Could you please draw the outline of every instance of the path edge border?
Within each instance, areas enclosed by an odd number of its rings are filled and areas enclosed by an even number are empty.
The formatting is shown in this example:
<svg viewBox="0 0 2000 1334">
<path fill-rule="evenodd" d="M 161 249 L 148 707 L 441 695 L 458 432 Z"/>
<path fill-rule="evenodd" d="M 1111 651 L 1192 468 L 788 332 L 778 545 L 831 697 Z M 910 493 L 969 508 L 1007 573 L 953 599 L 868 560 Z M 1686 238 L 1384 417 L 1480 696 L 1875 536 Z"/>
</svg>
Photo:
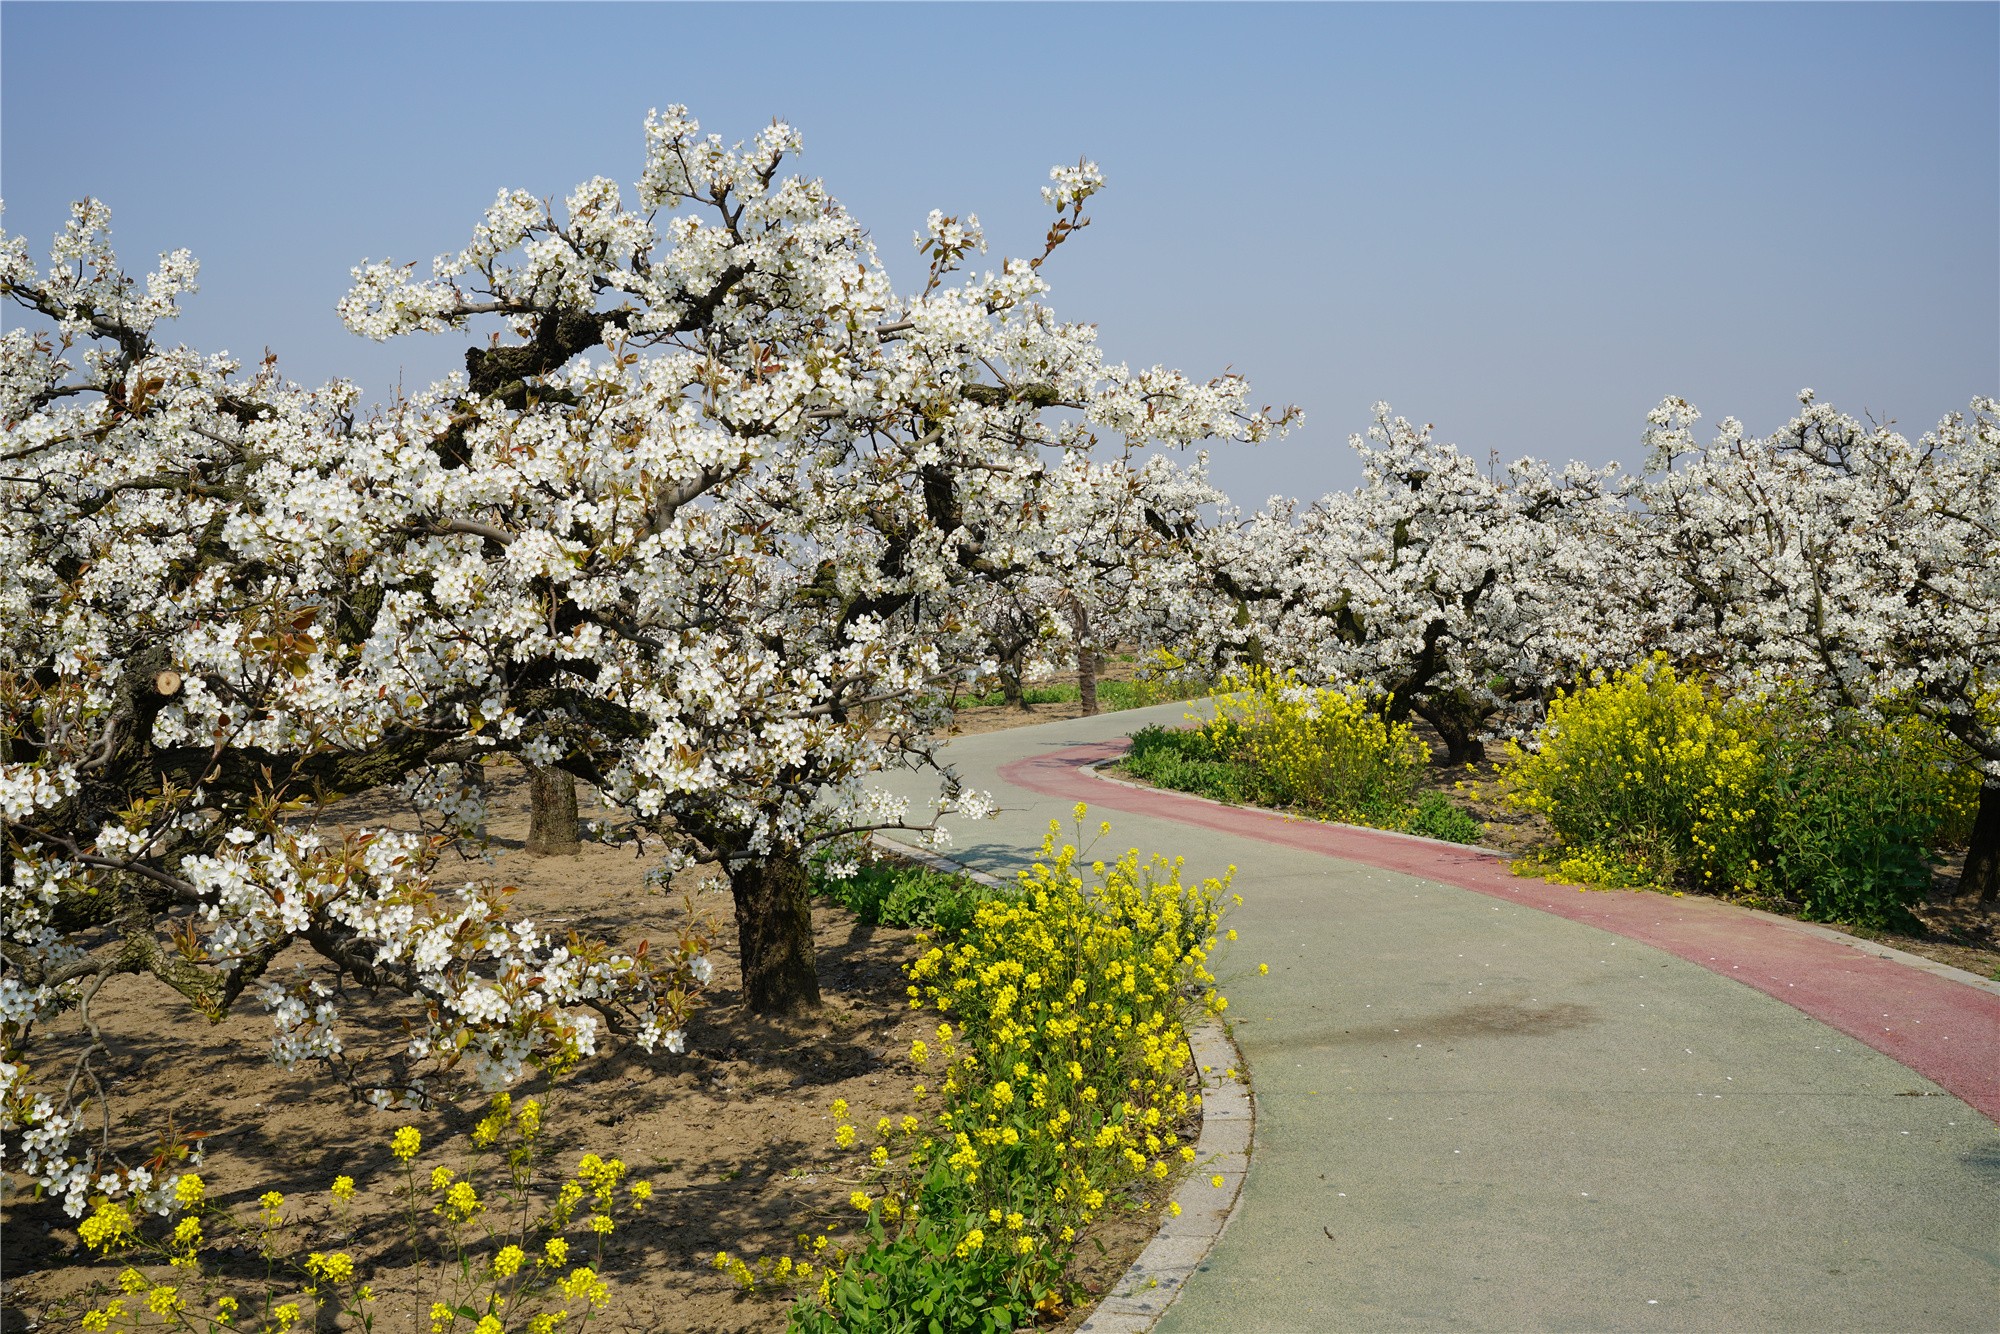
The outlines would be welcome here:
<svg viewBox="0 0 2000 1334">
<path fill-rule="evenodd" d="M 1168 1213 L 1150 1241 L 1079 1326 L 1078 1334 L 1146 1334 L 1158 1323 L 1235 1216 L 1254 1148 L 1256 1115 L 1255 1103 L 1242 1056 L 1223 1022 L 1212 1014 L 1187 1029 L 1189 1056 L 1201 1090 L 1202 1118 L 1194 1171 L 1172 1194 L 1180 1214 Z M 967 875 L 985 884 L 1002 887 L 1005 882 L 988 873 L 878 833 L 871 840 L 877 847 L 947 873 Z"/>
<path fill-rule="evenodd" d="M 1736 904 L 1728 905 L 1776 925 L 1906 966 L 1942 979 L 2000 997 L 2000 981 L 1823 924 Z M 1078 771 L 1095 780 L 1134 790 L 1161 793 L 1180 800 L 1196 802 L 1223 809 L 1250 811 L 1291 822 L 1316 824 L 1435 847 L 1441 850 L 1475 853 L 1511 863 L 1516 859 L 1515 854 L 1481 845 L 1459 844 L 1399 831 L 1320 820 L 1253 805 L 1231 803 L 1123 778 L 1109 772 L 1116 760 L 1097 760 L 1077 765 Z"/>
<path fill-rule="evenodd" d="M 1091 761 L 1077 766 L 1079 771 L 1097 780 L 1134 790 L 1164 793 L 1176 798 L 1208 805 L 1219 809 L 1255 812 L 1291 823 L 1324 825 L 1453 851 L 1473 853 L 1510 862 L 1516 859 L 1513 853 L 1477 844 L 1463 844 L 1402 831 L 1318 819 L 1289 812 L 1242 803 L 1230 803 L 1196 794 L 1122 778 L 1109 771 L 1120 759 Z"/>
</svg>

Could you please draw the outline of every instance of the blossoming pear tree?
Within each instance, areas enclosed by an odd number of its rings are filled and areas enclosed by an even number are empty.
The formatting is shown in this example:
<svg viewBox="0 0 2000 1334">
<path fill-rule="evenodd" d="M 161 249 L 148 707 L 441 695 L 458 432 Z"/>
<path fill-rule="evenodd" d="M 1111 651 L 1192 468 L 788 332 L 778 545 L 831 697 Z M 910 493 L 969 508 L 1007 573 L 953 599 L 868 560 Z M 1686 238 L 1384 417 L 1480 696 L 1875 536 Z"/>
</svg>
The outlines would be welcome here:
<svg viewBox="0 0 2000 1334">
<path fill-rule="evenodd" d="M 1224 497 L 1207 482 L 1205 458 L 1187 464 L 1171 456 L 1155 455 L 1138 467 L 1074 458 L 1050 475 L 1051 490 L 1061 498 L 1045 507 L 1062 519 L 1060 529 L 1050 532 L 1039 573 L 1021 585 L 1007 585 L 1001 598 L 984 613 L 990 639 L 1013 650 L 1013 671 L 1039 674 L 1068 666 L 1077 669 L 1082 713 L 1097 713 L 1096 676 L 1104 651 L 1115 643 L 1170 652 L 1188 644 L 1173 610 L 1195 572 L 1193 560 L 1201 507 L 1220 503 Z M 1162 518 L 1169 512 L 1177 517 L 1172 525 Z"/>
<path fill-rule="evenodd" d="M 507 915 L 500 889 L 434 883 L 436 856 L 485 815 L 475 764 L 498 753 L 590 782 L 667 847 L 665 867 L 717 862 L 734 892 L 747 1003 L 769 1013 L 817 1001 L 804 861 L 812 849 L 911 818 L 859 784 L 870 770 L 929 759 L 948 684 L 979 651 L 966 590 L 1033 576 L 1094 502 L 1063 462 L 1108 448 L 1098 481 L 1126 489 L 1140 447 L 1262 437 L 1284 420 L 1245 409 L 1241 382 L 1105 364 L 1090 328 L 1056 320 L 1039 267 L 1079 227 L 1100 178 L 1088 162 L 1053 173 L 1054 220 L 1040 255 L 971 277 L 961 263 L 982 245 L 976 222 L 933 214 L 918 244 L 931 261 L 921 290 L 896 298 L 868 239 L 818 182 L 779 173 L 798 136 L 775 124 L 748 147 L 726 147 L 676 108 L 650 118 L 638 213 L 602 178 L 578 187 L 562 209 L 503 192 L 463 249 L 419 281 L 395 265 L 364 265 L 341 314 L 369 337 L 500 324 L 459 375 L 367 414 L 345 383 L 311 391 L 154 339 L 196 270 L 178 253 L 140 285 L 117 268 L 101 205 L 83 203 L 43 273 L 12 238 L 0 260 L 6 295 L 42 323 L 5 336 L 0 672 L 0 880 L 5 893 L 0 1099 L 22 1171 L 78 1209 L 90 1193 L 160 1193 L 146 1168 L 120 1168 L 110 1130 L 82 1144 L 83 1114 L 112 1076 L 90 1006 L 109 977 L 151 976 L 212 1017 L 254 992 L 274 1011 L 279 1059 L 345 1060 L 338 989 L 345 982 L 411 996 L 420 1018 L 383 1099 L 422 1094 L 427 1066 L 459 1067 L 490 1083 L 593 1049 L 603 1022 L 670 1049 L 708 965 L 695 938 L 655 952 L 551 936 Z M 368 829 L 332 836 L 310 822 L 328 800 L 399 783 L 445 822 L 433 838 Z M 90 1037 L 65 1070 L 30 1061 L 34 1033 L 73 1009 Z M 978 807 L 947 776 L 940 806 Z"/>
<path fill-rule="evenodd" d="M 500 195 L 463 251 L 440 259 L 423 282 L 392 262 L 363 265 L 341 311 L 354 330 L 378 338 L 500 321 L 489 345 L 468 348 L 465 372 L 398 407 L 377 433 L 385 463 L 360 484 L 404 526 L 438 534 L 399 558 L 399 632 L 433 657 L 488 666 L 477 718 L 495 743 L 583 779 L 676 841 L 674 855 L 719 864 L 732 888 L 748 1005 L 769 1014 L 817 1003 L 805 860 L 817 847 L 911 820 L 912 812 L 861 793 L 860 776 L 892 765 L 928 763 L 947 687 L 984 654 L 968 588 L 1023 580 L 1047 568 L 1099 486 L 1127 487 L 1141 447 L 1264 437 L 1284 419 L 1246 409 L 1242 382 L 1106 364 L 1091 326 L 1060 322 L 1044 302 L 1043 261 L 1088 221 L 1082 207 L 1102 182 L 1091 163 L 1055 170 L 1044 197 L 1057 213 L 1039 254 L 975 276 L 964 261 L 985 246 L 977 221 L 933 213 L 916 241 L 929 266 L 921 289 L 898 297 L 867 235 L 819 181 L 782 173 L 800 138 L 783 123 L 731 148 L 675 107 L 651 117 L 635 211 L 610 180 L 586 182 L 557 211 L 521 192 Z M 1098 448 L 1114 456 L 1090 487 L 1071 484 L 1064 464 Z M 941 803 L 965 802 L 948 776 Z"/>
<path fill-rule="evenodd" d="M 347 794 L 450 769 L 479 745 L 481 669 L 410 633 L 409 583 L 450 574 L 450 530 L 416 505 L 385 506 L 371 479 L 403 474 L 394 437 L 358 421 L 351 385 L 305 390 L 282 381 L 270 359 L 252 369 L 164 341 L 164 328 L 196 281 L 195 260 L 175 251 L 141 282 L 124 274 L 109 244 L 107 209 L 80 202 L 41 270 L 17 236 L 0 245 L 0 291 L 26 315 L 0 342 L 0 965 L 0 1113 L 9 1167 L 78 1212 L 90 1195 L 130 1192 L 157 1206 L 170 1182 L 119 1157 L 128 1132 L 111 1107 L 121 1067 L 97 1002 L 120 977 L 142 978 L 212 1021 L 251 995 L 272 1013 L 276 1060 L 332 1062 L 386 1102 L 424 1096 L 427 1082 L 447 1069 L 501 1085 L 533 1063 L 590 1053 L 608 1022 L 649 1047 L 677 1047 L 690 999 L 710 970 L 696 938 L 650 952 L 554 935 L 509 913 L 501 887 L 439 883 L 440 837 L 375 829 L 327 830 L 306 822 L 313 809 Z M 403 999 L 408 1035 L 382 1068 L 358 1068 L 340 1021 L 344 987 Z M 64 1014 L 71 1018 L 60 1047 L 36 1042 Z M 527 616 L 526 610 L 466 606 L 467 616 Z M 443 800 L 438 813 L 454 822 L 479 813 Z"/>
<path fill-rule="evenodd" d="M 1692 432 L 1699 413 L 1682 399 L 1668 398 L 1649 416 L 1649 476 L 1642 496 L 1649 542 L 1691 634 L 1700 632 L 1723 680 L 1747 690 L 1775 680 L 1805 680 L 1841 706 L 1922 712 L 1958 739 L 1985 777 L 1960 891 L 1992 904 L 2000 894 L 2000 402 L 1982 396 L 1913 443 L 1887 425 L 1864 424 L 1819 402 L 1808 389 L 1798 415 L 1765 438 L 1751 437 L 1735 419 L 1724 419 L 1713 442 L 1699 443 Z"/>
<path fill-rule="evenodd" d="M 1629 657 L 1638 650 L 1616 623 L 1579 615 L 1579 605 L 1600 600 L 1623 522 L 1616 472 L 1574 464 L 1558 469 L 1533 458 L 1487 468 L 1378 404 L 1368 436 L 1350 438 L 1363 466 L 1363 481 L 1354 491 L 1331 493 L 1301 512 L 1295 502 L 1281 500 L 1248 520 L 1222 523 L 1209 534 L 1204 585 L 1223 595 L 1209 605 L 1208 636 L 1275 668 L 1374 692 L 1390 719 L 1421 715 L 1444 738 L 1453 764 L 1479 756 L 1484 735 L 1495 726 L 1522 722 L 1587 659 Z"/>
</svg>

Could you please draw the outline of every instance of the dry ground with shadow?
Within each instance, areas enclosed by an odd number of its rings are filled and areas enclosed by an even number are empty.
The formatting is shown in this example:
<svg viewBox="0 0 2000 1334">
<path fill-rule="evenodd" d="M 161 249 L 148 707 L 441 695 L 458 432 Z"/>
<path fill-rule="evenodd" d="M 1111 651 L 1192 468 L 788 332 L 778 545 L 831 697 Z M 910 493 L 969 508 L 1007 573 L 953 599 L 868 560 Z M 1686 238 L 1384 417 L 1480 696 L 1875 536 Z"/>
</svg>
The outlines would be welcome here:
<svg viewBox="0 0 2000 1334">
<path fill-rule="evenodd" d="M 747 1294 L 709 1263 L 718 1249 L 750 1258 L 798 1253 L 797 1236 L 835 1223 L 847 1237 L 862 1155 L 836 1149 L 829 1103 L 843 1097 L 864 1132 L 881 1116 L 914 1112 L 909 1044 L 935 1027 L 935 1017 L 908 1009 L 902 967 L 916 953 L 915 932 L 863 925 L 847 911 L 821 903 L 814 914 L 825 1009 L 810 1018 L 765 1021 L 742 1012 L 730 903 L 726 892 L 649 892 L 643 878 L 650 861 L 627 848 L 586 842 L 577 857 L 533 858 L 523 852 L 528 791 L 519 768 L 493 771 L 492 861 L 441 866 L 440 881 L 489 877 L 517 887 L 516 909 L 539 923 L 628 942 L 669 934 L 691 914 L 712 923 L 716 975 L 692 1019 L 686 1056 L 614 1050 L 580 1066 L 550 1098 L 546 1135 L 565 1171 L 586 1151 L 622 1158 L 658 1191 L 642 1215 L 613 1234 L 605 1259 L 614 1302 L 595 1328 L 668 1334 L 782 1329 L 790 1293 L 766 1288 Z M 425 1135 L 419 1168 L 476 1162 L 468 1135 L 485 1108 L 480 1098 L 421 1114 L 375 1111 L 314 1067 L 287 1074 L 263 1059 L 271 1028 L 253 999 L 213 1027 L 181 1006 L 163 1007 L 158 984 L 120 977 L 98 1003 L 109 1033 L 119 1033 L 121 1140 L 150 1143 L 167 1124 L 204 1133 L 210 1198 L 249 1218 L 262 1191 L 283 1191 L 297 1251 L 347 1249 L 382 1294 L 375 1328 L 389 1334 L 430 1327 L 411 1313 L 419 1294 L 391 1196 L 399 1176 L 388 1143 L 395 1126 L 414 1123 Z M 91 1260 L 56 1205 L 18 1197 L 4 1206 L 4 1329 L 65 1329 L 114 1281 L 119 1265 Z M 1087 1235 L 1073 1277 L 1088 1291 L 1103 1291 L 1150 1239 L 1158 1214 L 1109 1214 Z M 392 1007 L 355 998 L 342 1029 L 352 1048 L 397 1032 Z M 396 799 L 377 793 L 331 811 L 347 823 L 415 825 Z M 345 1227 L 334 1217 L 327 1189 L 338 1174 L 353 1175 L 361 1189 Z M 263 1266 L 248 1246 L 221 1258 L 235 1278 L 255 1282 Z M 55 1031 L 44 1058 L 54 1067 L 65 1035 Z"/>
</svg>

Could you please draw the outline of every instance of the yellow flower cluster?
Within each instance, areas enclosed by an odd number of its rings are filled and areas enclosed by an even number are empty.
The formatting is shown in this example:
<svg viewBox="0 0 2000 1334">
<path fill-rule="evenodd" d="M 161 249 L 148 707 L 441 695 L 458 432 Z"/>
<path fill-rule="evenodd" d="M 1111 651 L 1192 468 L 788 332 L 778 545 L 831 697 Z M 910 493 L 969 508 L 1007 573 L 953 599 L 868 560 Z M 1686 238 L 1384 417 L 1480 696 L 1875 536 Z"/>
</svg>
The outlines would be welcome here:
<svg viewBox="0 0 2000 1334">
<path fill-rule="evenodd" d="M 470 1135 L 477 1150 L 504 1159 L 505 1179 L 488 1185 L 478 1167 L 419 1169 L 423 1137 L 415 1127 L 401 1126 L 390 1139 L 413 1245 L 452 1288 L 429 1306 L 432 1334 L 553 1334 L 567 1323 L 586 1324 L 612 1300 L 599 1271 L 621 1196 L 626 1207 L 639 1210 L 654 1196 L 653 1182 L 629 1180 L 624 1161 L 586 1152 L 538 1219 L 533 1212 L 540 1161 L 531 1149 L 542 1128 L 542 1104 L 501 1093 Z M 377 1294 L 361 1277 L 354 1256 L 342 1250 L 298 1252 L 285 1241 L 284 1194 L 268 1190 L 258 1197 L 255 1219 L 238 1219 L 212 1201 L 202 1178 L 190 1172 L 174 1182 L 174 1202 L 187 1212 L 163 1237 L 148 1238 L 130 1207 L 100 1197 L 78 1230 L 86 1245 L 99 1252 L 130 1248 L 194 1272 L 185 1283 L 156 1283 L 129 1265 L 118 1277 L 123 1296 L 80 1316 L 82 1328 L 93 1331 L 161 1326 L 256 1330 L 260 1334 L 324 1327 L 371 1327 Z M 253 1239 L 273 1271 L 290 1273 L 301 1300 L 279 1302 L 269 1288 L 258 1305 L 266 1314 L 260 1323 L 243 1324 L 245 1304 L 233 1295 L 216 1296 L 210 1312 L 189 1308 L 196 1295 L 212 1293 L 217 1277 L 200 1271 L 205 1223 Z M 594 1264 L 571 1264 L 571 1243 L 563 1234 L 579 1216 L 596 1241 Z M 359 1191 L 353 1176 L 336 1175 L 329 1191 L 338 1220 Z M 467 1245 L 482 1236 L 496 1246 L 489 1260 L 474 1261 Z M 425 1205 L 440 1224 L 424 1224 Z"/>
<path fill-rule="evenodd" d="M 1280 803 L 1324 819 L 1353 821 L 1408 802 L 1416 780 L 1429 759 L 1429 750 L 1407 723 L 1388 723 L 1365 692 L 1302 684 L 1294 677 L 1256 668 L 1227 680 L 1211 695 L 1217 719 L 1206 728 L 1224 749 L 1233 749 L 1269 783 Z"/>
<path fill-rule="evenodd" d="M 1039 1296 L 1061 1276 L 1080 1230 L 1115 1199 L 1129 1207 L 1140 1183 L 1162 1180 L 1193 1154 L 1182 1138 L 1200 1099 L 1188 1086 L 1184 1014 L 1194 1007 L 1220 1012 L 1224 1003 L 1206 966 L 1227 896 L 1225 880 L 1184 883 L 1180 861 L 1137 854 L 1090 863 L 1088 884 L 1075 846 L 1058 846 L 1055 825 L 1038 861 L 1011 892 L 980 902 L 971 925 L 954 939 L 936 943 L 909 966 L 911 1005 L 939 1013 L 934 1033 L 912 1044 L 909 1057 L 938 1081 L 930 1120 L 878 1118 L 864 1179 L 880 1183 L 880 1194 L 856 1189 L 851 1197 L 877 1247 L 912 1238 L 938 1261 L 979 1267 Z M 834 1103 L 836 1146 L 857 1149 L 861 1139 L 844 1103 Z M 822 1264 L 822 1302 L 832 1257 L 823 1238 L 808 1238 Z M 718 1255 L 719 1270 L 742 1263 Z"/>
<path fill-rule="evenodd" d="M 1560 840 L 1559 854 L 1533 869 L 1567 883 L 1630 887 L 1683 879 L 1712 883 L 1735 867 L 1756 868 L 1755 848 L 1764 756 L 1753 721 L 1744 709 L 1725 702 L 1698 676 L 1680 676 L 1662 654 L 1645 663 L 1552 702 L 1535 751 L 1509 742 L 1501 785 L 1508 804 L 1546 817 Z"/>
<path fill-rule="evenodd" d="M 133 1235 L 136 1229 L 135 1219 L 123 1204 L 100 1197 L 92 1214 L 78 1226 L 79 1238 L 91 1249 L 104 1254 L 126 1243 Z"/>
<path fill-rule="evenodd" d="M 711 1262 L 712 1267 L 729 1275 L 744 1292 L 754 1291 L 756 1286 L 756 1276 L 748 1262 L 725 1251 L 717 1251 Z M 787 1257 L 785 1262 L 786 1277 L 791 1277 L 794 1270 Z"/>
</svg>

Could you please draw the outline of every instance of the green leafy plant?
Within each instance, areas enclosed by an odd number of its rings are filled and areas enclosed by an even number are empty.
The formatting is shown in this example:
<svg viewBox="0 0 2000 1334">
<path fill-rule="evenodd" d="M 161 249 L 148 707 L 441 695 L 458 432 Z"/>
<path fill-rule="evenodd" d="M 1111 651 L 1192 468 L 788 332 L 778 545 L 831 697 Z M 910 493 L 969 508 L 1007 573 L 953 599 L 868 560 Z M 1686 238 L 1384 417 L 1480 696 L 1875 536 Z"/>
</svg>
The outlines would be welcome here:
<svg viewBox="0 0 2000 1334">
<path fill-rule="evenodd" d="M 944 936 L 955 936 L 971 924 L 978 905 L 989 898 L 1006 897 L 1010 891 L 984 884 L 968 876 L 950 874 L 885 858 L 861 865 L 845 878 L 833 878 L 822 869 L 814 878 L 814 892 L 847 908 L 868 925 L 883 924 L 935 931 Z"/>
<path fill-rule="evenodd" d="M 1086 878 L 1076 845 L 1056 846 L 1054 826 L 1039 862 L 1021 876 L 1017 894 L 982 898 L 964 932 L 932 946 L 910 966 L 912 1004 L 938 1012 L 934 1043 L 914 1042 L 910 1060 L 936 1087 L 918 1082 L 912 1093 L 935 1110 L 926 1117 L 880 1118 L 852 1204 L 867 1220 L 854 1247 L 834 1247 L 824 1237 L 801 1237 L 808 1254 L 752 1263 L 720 1253 L 715 1263 L 748 1287 L 763 1277 L 805 1289 L 790 1318 L 794 1331 L 1007 1332 L 1064 1308 L 1063 1278 L 1082 1229 L 1109 1207 L 1137 1207 L 1195 1153 L 1183 1137 L 1200 1097 L 1190 1086 L 1183 1013 L 1198 1006 L 1219 1014 L 1226 1006 L 1204 965 L 1224 907 L 1226 881 L 1183 882 L 1177 860 L 1092 861 Z M 832 1104 L 837 1149 L 860 1154 L 864 1135 L 841 1099 Z"/>
<path fill-rule="evenodd" d="M 1184 730 L 1153 726 L 1133 733 L 1130 750 L 1119 768 L 1134 777 L 1167 789 L 1193 793 L 1216 800 L 1235 803 L 1254 803 L 1265 795 L 1250 767 L 1233 758 L 1215 728 Z"/>
<path fill-rule="evenodd" d="M 1700 889 L 1796 912 L 1803 917 L 1877 929 L 1915 927 L 1910 908 L 1927 890 L 1939 845 L 1968 831 L 1981 780 L 1960 744 L 1925 719 L 1819 708 L 1804 691 L 1788 688 L 1750 699 L 1727 700 L 1697 676 L 1681 676 L 1661 657 L 1555 701 L 1532 749 L 1511 744 L 1499 778 L 1506 801 L 1548 818 L 1557 842 L 1518 868 L 1586 886 Z"/>
<path fill-rule="evenodd" d="M 1444 841 L 1463 844 L 1476 844 L 1483 835 L 1483 826 L 1477 817 L 1438 791 L 1423 793 L 1408 811 L 1402 828 L 1407 832 Z"/>
<path fill-rule="evenodd" d="M 1767 817 L 1764 830 L 1769 887 L 1807 919 L 1907 930 L 1917 925 L 1909 910 L 1927 891 L 1940 842 L 1965 836 L 1977 799 L 1979 778 L 1955 741 L 1921 718 L 1877 719 L 1846 711 L 1818 716 L 1797 696 L 1780 696 L 1767 710 Z"/>
</svg>

